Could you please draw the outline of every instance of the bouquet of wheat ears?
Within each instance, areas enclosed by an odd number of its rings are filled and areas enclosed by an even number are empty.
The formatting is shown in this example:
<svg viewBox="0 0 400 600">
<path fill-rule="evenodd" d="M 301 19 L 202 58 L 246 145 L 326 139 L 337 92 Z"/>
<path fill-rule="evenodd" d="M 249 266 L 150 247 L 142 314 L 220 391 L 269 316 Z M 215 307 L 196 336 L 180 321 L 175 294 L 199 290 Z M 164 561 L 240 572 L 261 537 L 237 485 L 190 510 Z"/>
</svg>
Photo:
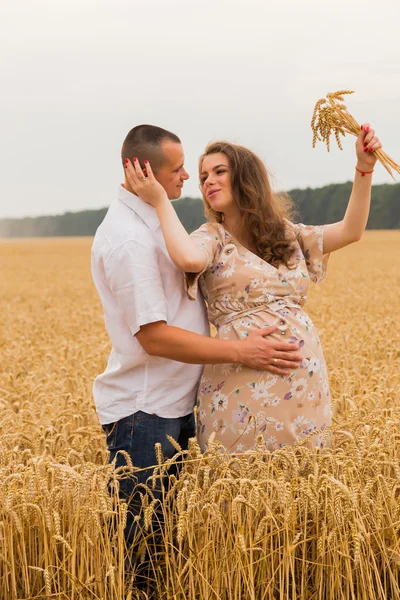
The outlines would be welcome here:
<svg viewBox="0 0 400 600">
<path fill-rule="evenodd" d="M 357 136 L 359 135 L 361 128 L 352 115 L 348 112 L 347 107 L 344 103 L 343 96 L 354 93 L 353 91 L 347 90 L 340 90 L 333 93 L 328 93 L 326 97 L 318 100 L 315 106 L 312 118 L 311 125 L 313 132 L 313 147 L 315 147 L 317 140 L 325 142 L 329 153 L 330 149 L 330 137 L 333 132 L 338 146 L 342 150 L 340 135 L 344 136 L 348 133 Z M 392 169 L 400 175 L 400 166 L 393 161 L 380 147 L 374 152 L 377 158 L 382 164 L 394 180 Z"/>
</svg>

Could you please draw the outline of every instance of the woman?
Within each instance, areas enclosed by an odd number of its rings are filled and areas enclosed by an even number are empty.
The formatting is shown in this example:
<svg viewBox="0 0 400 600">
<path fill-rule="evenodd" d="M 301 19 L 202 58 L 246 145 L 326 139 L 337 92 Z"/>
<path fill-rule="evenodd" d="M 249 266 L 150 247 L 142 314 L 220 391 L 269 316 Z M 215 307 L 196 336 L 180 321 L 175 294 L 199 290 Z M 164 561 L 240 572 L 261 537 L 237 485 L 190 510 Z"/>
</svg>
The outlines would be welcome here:
<svg viewBox="0 0 400 600">
<path fill-rule="evenodd" d="M 187 294 L 192 299 L 196 298 L 199 283 L 208 307 L 209 321 L 215 325 L 218 337 L 225 339 L 241 339 L 254 329 L 268 326 L 278 321 L 278 328 L 273 335 L 299 346 L 303 359 L 299 369 L 281 372 L 286 368 L 285 354 L 275 356 L 276 374 L 254 370 L 233 364 L 205 366 L 198 394 L 198 436 L 201 447 L 205 450 L 211 433 L 231 452 L 241 452 L 254 448 L 261 433 L 265 450 L 272 450 L 307 438 L 307 444 L 322 447 L 327 444 L 328 433 L 323 431 L 331 425 L 331 403 L 326 366 L 319 338 L 312 322 L 303 310 L 311 280 L 317 284 L 324 278 L 330 253 L 360 239 L 366 225 L 370 206 L 371 176 L 377 157 L 372 153 L 382 145 L 369 125 L 363 125 L 356 142 L 357 161 L 353 189 L 343 221 L 323 226 L 308 226 L 291 223 L 288 203 L 272 194 L 266 168 L 260 159 L 246 148 L 225 142 L 211 143 L 201 157 L 199 165 L 200 183 L 208 221 L 189 236 L 185 231 L 163 189 L 153 176 L 150 165 L 146 161 L 146 179 L 137 160 L 127 164 L 127 175 L 136 194 L 156 208 L 171 259 L 185 274 Z"/>
</svg>

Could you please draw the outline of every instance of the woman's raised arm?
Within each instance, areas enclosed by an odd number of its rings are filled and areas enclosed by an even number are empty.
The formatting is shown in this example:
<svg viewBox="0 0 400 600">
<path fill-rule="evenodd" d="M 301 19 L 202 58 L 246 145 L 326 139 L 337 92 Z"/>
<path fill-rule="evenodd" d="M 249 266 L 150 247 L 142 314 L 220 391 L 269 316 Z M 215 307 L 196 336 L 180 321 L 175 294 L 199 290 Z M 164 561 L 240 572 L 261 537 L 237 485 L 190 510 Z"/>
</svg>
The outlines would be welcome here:
<svg viewBox="0 0 400 600">
<path fill-rule="evenodd" d="M 153 173 L 149 162 L 145 160 L 147 176 L 145 177 L 138 160 L 134 158 L 134 165 L 127 158 L 125 162 L 125 167 L 128 180 L 135 194 L 142 200 L 155 208 L 160 221 L 167 249 L 171 259 L 178 268 L 185 272 L 194 273 L 199 273 L 205 266 L 207 259 L 206 254 L 199 248 L 186 231 L 179 219 L 173 206 L 167 195 L 166 191 L 156 179 Z"/>
<path fill-rule="evenodd" d="M 375 132 L 367 123 L 361 127 L 360 133 L 356 141 L 356 151 L 357 161 L 353 186 L 351 195 L 348 204 L 345 215 L 342 221 L 324 226 L 324 230 L 323 253 L 327 254 L 360 240 L 365 229 L 367 223 L 370 207 L 372 180 L 372 172 L 377 161 L 377 159 L 373 152 L 382 146 L 379 139 L 375 136 Z"/>
</svg>

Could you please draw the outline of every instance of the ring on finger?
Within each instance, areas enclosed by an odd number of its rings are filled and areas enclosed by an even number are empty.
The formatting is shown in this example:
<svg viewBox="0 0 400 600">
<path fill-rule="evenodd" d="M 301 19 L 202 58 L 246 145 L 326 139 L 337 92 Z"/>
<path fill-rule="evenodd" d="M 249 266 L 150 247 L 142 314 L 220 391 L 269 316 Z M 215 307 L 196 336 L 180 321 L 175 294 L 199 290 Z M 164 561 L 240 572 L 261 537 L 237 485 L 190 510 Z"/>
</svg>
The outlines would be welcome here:
<svg viewBox="0 0 400 600">
<path fill-rule="evenodd" d="M 140 176 L 140 179 L 143 183 L 146 179 L 146 177 L 142 176 L 141 178 Z"/>
<path fill-rule="evenodd" d="M 274 364 L 277 365 L 278 359 L 276 358 L 274 358 Z"/>
</svg>

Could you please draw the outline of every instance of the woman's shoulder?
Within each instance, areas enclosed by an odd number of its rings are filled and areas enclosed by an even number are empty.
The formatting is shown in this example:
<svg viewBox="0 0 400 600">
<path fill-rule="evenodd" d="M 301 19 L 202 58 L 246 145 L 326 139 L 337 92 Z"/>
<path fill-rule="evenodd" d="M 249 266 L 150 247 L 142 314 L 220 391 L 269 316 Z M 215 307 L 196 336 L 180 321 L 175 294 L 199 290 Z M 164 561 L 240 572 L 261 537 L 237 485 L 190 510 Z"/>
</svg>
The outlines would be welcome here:
<svg viewBox="0 0 400 600">
<path fill-rule="evenodd" d="M 322 236 L 325 225 L 311 225 L 300 223 L 293 223 L 286 219 L 284 219 L 289 231 L 293 232 L 298 240 L 305 238 L 310 238 Z"/>
<path fill-rule="evenodd" d="M 301 224 L 296 224 L 292 222 L 285 218 L 283 220 L 287 230 L 289 234 L 293 234 L 297 237 L 299 233 L 301 228 Z"/>
<path fill-rule="evenodd" d="M 197 230 L 193 231 L 191 235 L 197 235 L 210 236 L 216 239 L 223 243 L 225 236 L 225 230 L 222 224 L 215 222 L 204 222 Z"/>
</svg>

